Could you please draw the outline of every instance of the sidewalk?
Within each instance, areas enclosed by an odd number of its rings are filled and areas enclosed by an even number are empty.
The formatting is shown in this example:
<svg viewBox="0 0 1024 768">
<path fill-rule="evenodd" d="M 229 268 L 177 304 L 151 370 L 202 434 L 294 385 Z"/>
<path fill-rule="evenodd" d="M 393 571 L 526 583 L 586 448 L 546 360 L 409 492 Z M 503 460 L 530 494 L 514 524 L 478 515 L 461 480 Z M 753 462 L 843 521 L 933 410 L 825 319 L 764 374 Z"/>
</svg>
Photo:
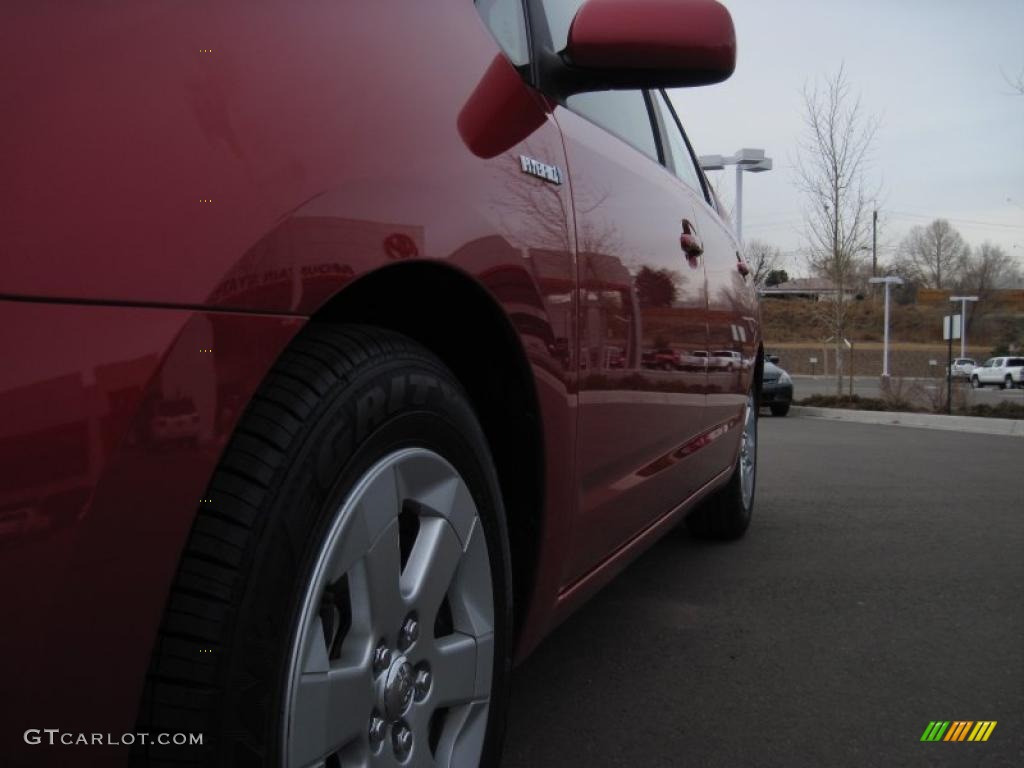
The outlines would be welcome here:
<svg viewBox="0 0 1024 768">
<path fill-rule="evenodd" d="M 792 415 L 797 416 L 867 424 L 888 425 L 1007 436 L 1024 437 L 1024 420 L 940 415 L 935 414 L 871 411 L 859 411 L 847 409 L 820 408 L 794 405 L 791 410 Z"/>
</svg>

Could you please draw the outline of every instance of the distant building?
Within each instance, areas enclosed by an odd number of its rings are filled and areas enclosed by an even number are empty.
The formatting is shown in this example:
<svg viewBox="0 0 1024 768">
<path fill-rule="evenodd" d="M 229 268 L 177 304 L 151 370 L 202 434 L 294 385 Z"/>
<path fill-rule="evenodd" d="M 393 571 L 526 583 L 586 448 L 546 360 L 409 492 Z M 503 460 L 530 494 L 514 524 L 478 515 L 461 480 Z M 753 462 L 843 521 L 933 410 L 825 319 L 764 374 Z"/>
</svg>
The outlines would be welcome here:
<svg viewBox="0 0 1024 768">
<path fill-rule="evenodd" d="M 760 292 L 763 296 L 771 298 L 785 298 L 792 297 L 810 299 L 817 301 L 834 298 L 838 292 L 833 282 L 824 278 L 798 278 L 774 286 L 762 288 Z M 844 293 L 846 299 L 851 300 L 855 298 L 857 292 L 848 288 Z"/>
</svg>

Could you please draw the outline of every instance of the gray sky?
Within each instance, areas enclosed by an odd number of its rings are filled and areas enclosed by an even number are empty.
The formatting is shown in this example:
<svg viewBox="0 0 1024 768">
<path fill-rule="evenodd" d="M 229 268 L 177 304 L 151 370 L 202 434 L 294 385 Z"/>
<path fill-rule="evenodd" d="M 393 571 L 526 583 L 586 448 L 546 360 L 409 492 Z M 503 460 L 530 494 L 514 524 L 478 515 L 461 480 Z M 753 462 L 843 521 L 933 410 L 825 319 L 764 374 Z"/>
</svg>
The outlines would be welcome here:
<svg viewBox="0 0 1024 768">
<path fill-rule="evenodd" d="M 905 232 L 936 217 L 948 217 L 972 247 L 990 239 L 1024 262 L 1024 95 L 1014 95 L 1002 74 L 1017 75 L 1024 69 L 1024 0 L 723 0 L 733 15 L 738 41 L 738 67 L 731 80 L 717 86 L 673 91 L 672 97 L 697 154 L 730 154 L 742 147 L 764 148 L 774 161 L 774 171 L 744 176 L 744 239 L 765 239 L 787 252 L 787 268 L 803 274 L 801 222 L 803 201 L 795 186 L 793 163 L 801 130 L 801 89 L 806 82 L 830 76 L 844 63 L 851 88 L 861 96 L 864 109 L 880 119 L 869 177 L 883 183 L 880 211 L 880 260 L 886 261 Z M 731 205 L 734 170 L 709 173 Z"/>
</svg>

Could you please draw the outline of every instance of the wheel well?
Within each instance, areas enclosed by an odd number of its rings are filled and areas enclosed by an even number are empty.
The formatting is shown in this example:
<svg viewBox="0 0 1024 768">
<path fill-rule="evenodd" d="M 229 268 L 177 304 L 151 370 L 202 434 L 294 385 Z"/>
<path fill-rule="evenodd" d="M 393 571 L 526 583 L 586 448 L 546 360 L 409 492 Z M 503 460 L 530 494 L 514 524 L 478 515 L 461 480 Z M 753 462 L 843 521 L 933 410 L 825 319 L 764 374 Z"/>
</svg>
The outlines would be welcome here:
<svg viewBox="0 0 1024 768">
<path fill-rule="evenodd" d="M 485 433 L 498 474 L 507 520 L 510 543 L 516 628 L 520 628 L 532 591 L 539 547 L 543 509 L 544 454 L 539 409 L 531 370 L 517 333 L 500 305 L 474 280 L 454 268 L 428 261 L 386 266 L 354 281 L 314 314 L 312 323 L 362 323 L 394 330 L 417 341 L 437 355 L 463 384 Z"/>
</svg>

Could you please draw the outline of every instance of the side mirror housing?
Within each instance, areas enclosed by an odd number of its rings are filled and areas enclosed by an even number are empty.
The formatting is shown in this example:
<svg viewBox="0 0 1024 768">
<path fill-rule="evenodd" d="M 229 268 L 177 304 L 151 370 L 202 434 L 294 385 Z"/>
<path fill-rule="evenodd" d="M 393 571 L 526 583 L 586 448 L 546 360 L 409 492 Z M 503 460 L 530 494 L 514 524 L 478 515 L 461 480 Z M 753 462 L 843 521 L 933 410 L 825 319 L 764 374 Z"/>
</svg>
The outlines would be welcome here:
<svg viewBox="0 0 1024 768">
<path fill-rule="evenodd" d="M 716 83 L 727 79 L 735 70 L 736 44 L 734 25 L 728 10 L 716 0 L 588 0 L 579 9 L 570 27 L 567 44 L 560 57 L 566 71 L 554 73 L 563 95 L 590 90 L 687 87 Z"/>
</svg>

